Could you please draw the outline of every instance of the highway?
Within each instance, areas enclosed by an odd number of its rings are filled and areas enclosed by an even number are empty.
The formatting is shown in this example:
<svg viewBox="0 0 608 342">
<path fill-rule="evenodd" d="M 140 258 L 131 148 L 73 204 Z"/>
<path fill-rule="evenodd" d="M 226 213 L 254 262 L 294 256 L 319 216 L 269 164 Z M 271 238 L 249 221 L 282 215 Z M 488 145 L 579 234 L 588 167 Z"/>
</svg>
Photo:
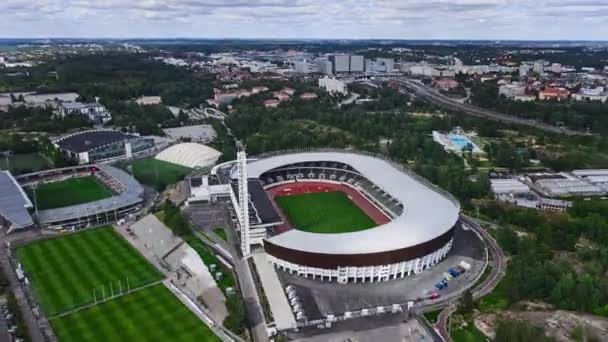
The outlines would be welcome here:
<svg viewBox="0 0 608 342">
<path fill-rule="evenodd" d="M 460 215 L 461 222 L 478 232 L 482 237 L 487 247 L 492 266 L 490 270 L 490 274 L 479 284 L 474 287 L 472 291 L 473 300 L 477 300 L 491 292 L 503 278 L 506 272 L 506 258 L 500 247 L 494 238 L 474 220 L 465 215 Z M 439 315 L 435 325 L 443 341 L 452 341 L 449 332 L 449 318 L 456 310 L 459 301 L 458 297 L 454 298 L 452 297 L 444 301 L 440 301 L 428 306 L 424 307 L 424 311 L 431 311 L 444 308 Z"/>
<path fill-rule="evenodd" d="M 536 128 L 547 132 L 568 135 L 583 135 L 587 133 L 559 127 L 540 122 L 533 120 L 525 119 L 497 112 L 462 103 L 441 94 L 434 89 L 429 87 L 417 80 L 400 78 L 391 80 L 398 83 L 409 90 L 413 91 L 418 97 L 429 100 L 435 104 L 450 110 L 460 111 L 466 114 L 509 124 L 521 125 Z"/>
</svg>

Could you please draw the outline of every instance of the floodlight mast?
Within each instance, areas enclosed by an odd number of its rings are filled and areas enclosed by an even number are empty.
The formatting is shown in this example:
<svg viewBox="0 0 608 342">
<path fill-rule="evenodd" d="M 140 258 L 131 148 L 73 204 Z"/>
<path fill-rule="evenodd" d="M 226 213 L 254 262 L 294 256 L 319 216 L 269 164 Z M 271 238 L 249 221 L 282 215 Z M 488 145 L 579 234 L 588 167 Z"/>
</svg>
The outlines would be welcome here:
<svg viewBox="0 0 608 342">
<path fill-rule="evenodd" d="M 249 204 L 248 180 L 246 163 L 247 161 L 246 152 L 244 146 L 239 146 L 241 147 L 237 154 L 237 165 L 238 181 L 239 201 L 238 216 L 239 220 L 241 241 L 241 251 L 244 257 L 248 256 L 251 252 L 250 243 L 250 236 L 249 207 L 248 202 Z"/>
</svg>

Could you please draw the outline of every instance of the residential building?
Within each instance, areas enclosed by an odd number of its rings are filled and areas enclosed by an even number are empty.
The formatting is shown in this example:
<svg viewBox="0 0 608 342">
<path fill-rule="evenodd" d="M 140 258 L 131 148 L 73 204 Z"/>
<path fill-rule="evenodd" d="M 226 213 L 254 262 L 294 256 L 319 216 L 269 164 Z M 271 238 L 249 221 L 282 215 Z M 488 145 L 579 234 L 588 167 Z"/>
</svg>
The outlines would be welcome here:
<svg viewBox="0 0 608 342">
<path fill-rule="evenodd" d="M 501 95 L 509 99 L 514 97 L 517 96 L 525 95 L 526 90 L 526 86 L 522 84 L 518 83 L 509 83 L 511 84 L 507 84 L 499 86 L 498 95 L 501 96 Z"/>
<path fill-rule="evenodd" d="M 572 95 L 573 100 L 580 101 L 595 101 L 606 102 L 608 99 L 608 94 L 604 87 L 596 87 L 594 88 L 581 88 L 578 93 Z"/>
<path fill-rule="evenodd" d="M 448 78 L 443 78 L 435 81 L 435 85 L 440 89 L 444 91 L 448 91 L 456 88 L 460 85 L 459 84 L 456 80 Z"/>
<path fill-rule="evenodd" d="M 59 114 L 63 117 L 74 115 L 80 115 L 84 116 L 96 124 L 105 124 L 111 121 L 112 117 L 108 110 L 101 104 L 97 102 L 88 103 L 72 102 L 64 102 L 59 107 Z"/>
<path fill-rule="evenodd" d="M 539 100 L 552 100 L 563 101 L 568 99 L 570 94 L 571 93 L 567 90 L 563 88 L 554 88 L 548 87 L 539 92 Z"/>
<path fill-rule="evenodd" d="M 280 101 L 276 99 L 269 99 L 264 101 L 264 106 L 267 108 L 277 108 L 280 103 Z"/>
<path fill-rule="evenodd" d="M 264 91 L 268 91 L 269 89 L 268 87 L 264 86 L 254 86 L 253 88 L 252 86 L 251 92 L 252 94 L 256 94 Z"/>
<path fill-rule="evenodd" d="M 312 100 L 318 98 L 317 94 L 311 92 L 307 92 L 302 94 L 298 97 L 303 100 Z"/>
<path fill-rule="evenodd" d="M 338 94 L 346 95 L 348 92 L 347 88 L 346 83 L 336 79 L 337 78 L 331 78 L 326 76 L 318 80 L 319 88 L 323 89 L 329 93 L 333 95 Z"/>
<path fill-rule="evenodd" d="M 536 96 L 534 95 L 525 94 L 521 95 L 517 95 L 513 96 L 513 100 L 515 101 L 524 102 L 531 102 L 536 101 Z"/>
<path fill-rule="evenodd" d="M 162 100 L 160 96 L 142 96 L 138 98 L 134 101 L 139 105 L 158 105 L 162 103 Z"/>
</svg>

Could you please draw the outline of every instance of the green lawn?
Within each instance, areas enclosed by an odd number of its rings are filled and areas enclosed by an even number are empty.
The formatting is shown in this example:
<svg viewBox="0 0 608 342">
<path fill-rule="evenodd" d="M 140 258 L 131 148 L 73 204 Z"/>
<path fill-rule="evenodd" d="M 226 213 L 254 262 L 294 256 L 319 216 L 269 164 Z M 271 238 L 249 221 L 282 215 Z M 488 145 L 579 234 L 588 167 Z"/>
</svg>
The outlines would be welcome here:
<svg viewBox="0 0 608 342">
<path fill-rule="evenodd" d="M 465 328 L 459 329 L 452 329 L 451 336 L 454 342 L 485 342 L 489 339 L 482 333 L 471 323 Z"/>
<path fill-rule="evenodd" d="M 16 154 L 9 157 L 8 158 L 4 157 L 0 157 L 0 169 L 4 170 L 8 169 L 14 174 L 20 174 L 34 172 L 51 168 L 54 166 L 45 158 L 37 153 L 27 153 L 25 154 Z"/>
<path fill-rule="evenodd" d="M 190 168 L 151 158 L 135 160 L 132 165 L 132 172 L 134 176 L 139 182 L 153 187 L 159 191 L 164 190 L 167 186 L 178 182 L 186 177 L 192 170 Z"/>
<path fill-rule="evenodd" d="M 184 342 L 213 342 L 221 340 L 165 287 L 159 284 L 94 306 L 68 315 L 53 319 L 50 322 L 60 342 L 128 342 L 161 341 Z"/>
<path fill-rule="evenodd" d="M 342 192 L 324 192 L 308 194 L 281 196 L 274 197 L 277 203 L 292 225 L 297 229 L 309 232 L 320 233 L 341 233 L 357 231 L 368 229 L 376 226 L 375 222 L 370 218 L 359 208 Z"/>
<path fill-rule="evenodd" d="M 214 233 L 224 240 L 225 241 L 227 241 L 227 236 L 225 231 L 224 228 L 218 227 L 213 229 Z"/>
<path fill-rule="evenodd" d="M 44 310 L 49 317 L 92 302 L 94 291 L 98 300 L 104 294 L 109 297 L 111 285 L 114 291 L 118 291 L 120 287 L 126 288 L 127 278 L 131 289 L 162 279 L 163 276 L 120 236 L 111 227 L 102 227 L 48 240 L 41 241 L 17 248 L 16 254 L 33 286 L 34 291 Z"/>
<path fill-rule="evenodd" d="M 114 194 L 101 184 L 92 176 L 80 178 L 72 178 L 61 181 L 39 184 L 35 190 L 36 196 L 36 203 L 39 210 L 58 208 L 95 201 L 110 197 Z M 28 194 L 33 199 L 33 191 L 29 189 Z"/>
</svg>

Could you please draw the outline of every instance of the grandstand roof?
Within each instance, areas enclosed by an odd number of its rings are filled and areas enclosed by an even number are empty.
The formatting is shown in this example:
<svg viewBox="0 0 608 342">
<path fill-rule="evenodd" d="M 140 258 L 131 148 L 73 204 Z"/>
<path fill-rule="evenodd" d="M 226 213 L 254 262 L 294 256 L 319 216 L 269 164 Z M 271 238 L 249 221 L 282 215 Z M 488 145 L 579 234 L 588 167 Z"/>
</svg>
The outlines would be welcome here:
<svg viewBox="0 0 608 342">
<path fill-rule="evenodd" d="M 16 229 L 23 228 L 34 224 L 34 223 L 27 209 L 32 207 L 32 203 L 13 177 L 8 171 L 0 171 L 0 215 L 11 223 L 11 228 Z"/>
<path fill-rule="evenodd" d="M 221 155 L 220 152 L 208 146 L 196 143 L 181 143 L 170 147 L 161 152 L 155 157 L 156 159 L 191 168 L 200 167 L 205 167 L 213 165 Z"/>
<path fill-rule="evenodd" d="M 458 222 L 459 203 L 434 189 L 413 173 L 406 172 L 400 169 L 391 162 L 367 155 L 345 152 L 308 152 L 279 155 L 256 160 L 248 164 L 248 177 L 260 177 L 263 173 L 283 165 L 304 162 L 336 161 L 349 165 L 370 181 L 401 202 L 405 208 L 402 214 L 390 222 L 372 229 L 348 233 L 334 234 L 323 234 L 307 232 L 294 229 L 268 239 L 273 244 L 291 249 L 314 253 L 333 254 L 364 254 L 395 250 L 415 246 L 434 239 L 449 231 Z"/>
<path fill-rule="evenodd" d="M 77 133 L 63 137 L 54 142 L 62 148 L 62 149 L 71 151 L 76 153 L 89 151 L 95 148 L 124 140 L 136 138 L 138 136 L 123 133 L 119 131 L 105 130 L 91 130 Z"/>
</svg>

